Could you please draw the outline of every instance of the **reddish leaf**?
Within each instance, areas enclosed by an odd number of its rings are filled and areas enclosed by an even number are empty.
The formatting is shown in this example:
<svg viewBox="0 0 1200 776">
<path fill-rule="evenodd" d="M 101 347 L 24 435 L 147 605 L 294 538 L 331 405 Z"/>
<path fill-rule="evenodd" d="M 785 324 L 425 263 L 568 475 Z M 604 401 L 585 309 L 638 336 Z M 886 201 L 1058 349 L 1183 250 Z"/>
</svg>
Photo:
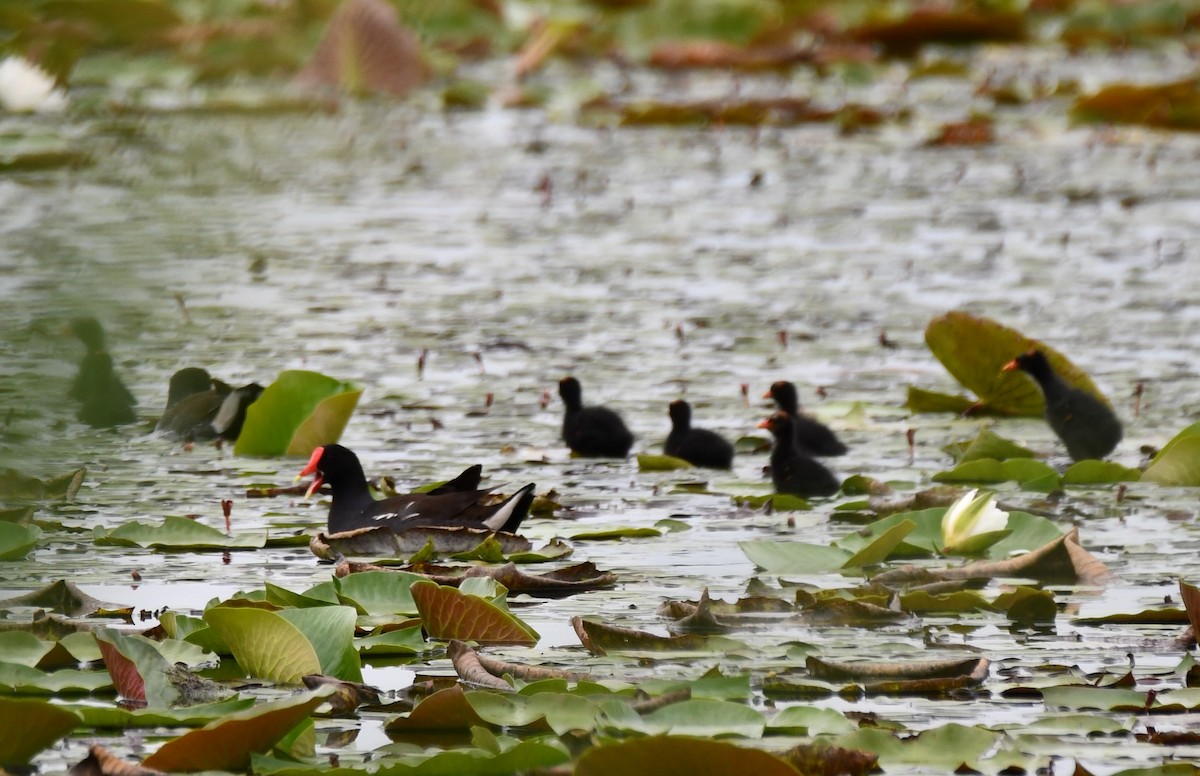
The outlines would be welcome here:
<svg viewBox="0 0 1200 776">
<path fill-rule="evenodd" d="M 475 712 L 466 699 L 462 686 L 457 684 L 452 687 L 435 692 L 424 699 L 408 715 L 395 717 L 387 722 L 385 728 L 389 733 L 422 731 L 465 731 L 476 726 L 487 726 L 486 722 Z"/>
<path fill-rule="evenodd" d="M 538 634 L 514 616 L 480 597 L 462 593 L 454 587 L 440 586 L 433 582 L 421 581 L 411 585 L 411 593 L 426 630 L 432 638 L 468 640 L 483 643 L 500 643 L 532 645 L 537 644 Z"/>
<path fill-rule="evenodd" d="M 573 776 L 610 776 L 615 773 L 624 776 L 747 776 L 797 776 L 800 771 L 766 751 L 740 747 L 729 743 L 711 740 L 673 736 L 655 736 L 590 749 L 579 760 Z"/>
<path fill-rule="evenodd" d="M 97 640 L 103 660 L 112 680 L 115 689 L 120 697 L 128 701 L 146 704 L 145 682 L 133 661 L 123 655 L 114 644 L 101 640 Z"/>
</svg>

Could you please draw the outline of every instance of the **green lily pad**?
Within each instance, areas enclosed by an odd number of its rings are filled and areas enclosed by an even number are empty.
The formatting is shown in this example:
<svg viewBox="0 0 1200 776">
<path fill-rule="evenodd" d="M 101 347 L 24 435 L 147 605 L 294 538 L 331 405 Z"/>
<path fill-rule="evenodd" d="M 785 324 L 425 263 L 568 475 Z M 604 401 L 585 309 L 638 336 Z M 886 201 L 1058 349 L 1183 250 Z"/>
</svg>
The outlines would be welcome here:
<svg viewBox="0 0 1200 776">
<path fill-rule="evenodd" d="M 859 568 L 864 566 L 877 565 L 887 559 L 890 555 L 916 527 L 915 522 L 908 520 L 901 520 L 883 532 L 871 543 L 857 552 L 843 564 L 843 568 Z"/>
<path fill-rule="evenodd" d="M 773 733 L 796 734 L 814 736 L 825 734 L 843 734 L 853 732 L 858 726 L 839 712 L 833 709 L 799 705 L 793 705 L 781 710 L 767 721 L 767 730 Z"/>
<path fill-rule="evenodd" d="M 1056 374 L 1069 384 L 1107 400 L 1086 374 L 1055 350 L 993 320 L 960 311 L 952 311 L 930 321 L 925 332 L 926 342 L 932 353 L 960 383 L 979 398 L 975 405 L 980 410 L 1002 415 L 1017 416 L 1039 416 L 1044 413 L 1045 403 L 1040 389 L 1032 379 L 1020 371 L 1002 372 L 1002 367 L 1020 354 L 1036 348 L 1045 354 Z"/>
<path fill-rule="evenodd" d="M 387 615 L 398 614 L 415 615 L 418 611 L 411 593 L 412 584 L 425 579 L 420 575 L 406 572 L 376 571 L 364 571 L 339 578 L 334 576 L 333 583 L 342 604 L 353 606 L 363 615 Z"/>
<path fill-rule="evenodd" d="M 602 540 L 615 540 L 629 538 L 652 538 L 662 536 L 662 531 L 656 528 L 644 527 L 620 527 L 616 528 L 587 531 L 572 534 L 567 537 L 574 541 L 585 540 L 597 541 Z"/>
<path fill-rule="evenodd" d="M 691 463 L 683 459 L 667 455 L 659 455 L 639 453 L 637 459 L 639 471 L 671 471 L 695 468 Z"/>
<path fill-rule="evenodd" d="M 1111 484 L 1125 482 L 1136 482 L 1141 479 L 1142 473 L 1139 469 L 1126 467 L 1114 462 L 1094 460 L 1083 460 L 1075 463 L 1067 469 L 1062 476 L 1062 484 L 1067 485 L 1084 485 Z"/>
<path fill-rule="evenodd" d="M 237 662 L 253 676 L 281 683 L 298 684 L 304 675 L 321 673 L 347 681 L 362 682 L 360 661 L 353 645 L 354 624 L 358 613 L 352 607 L 334 606 L 305 609 L 289 609 L 276 612 L 253 608 L 218 606 L 207 610 L 203 617 L 229 646 Z"/>
<path fill-rule="evenodd" d="M 0 561 L 18 560 L 24 557 L 35 548 L 42 533 L 41 529 L 34 525 L 25 525 L 7 522 L 0 522 Z"/>
<path fill-rule="evenodd" d="M 1200 485 L 1200 436 L 1195 424 L 1186 429 L 1174 438 L 1162 449 L 1142 475 L 1141 480 L 1167 486 L 1194 487 Z"/>
<path fill-rule="evenodd" d="M 354 645 L 361 655 L 376 657 L 420 654 L 431 650 L 431 645 L 425 640 L 421 626 L 416 626 L 388 631 L 374 635 L 355 639 Z"/>
<path fill-rule="evenodd" d="M 936 482 L 945 483 L 995 483 L 1013 481 L 1020 483 L 1023 489 L 1041 491 L 1057 489 L 1061 483 L 1056 471 L 1044 462 L 1027 458 L 1015 458 L 1003 461 L 990 458 L 972 460 L 958 465 L 952 469 L 934 474 L 931 479 Z"/>
<path fill-rule="evenodd" d="M 229 536 L 217 529 L 194 520 L 178 516 L 167 516 L 162 523 L 157 525 L 135 521 L 128 522 L 109 530 L 97 527 L 92 540 L 98 546 L 114 546 L 137 547 L 174 550 L 205 550 L 260 549 L 265 545 L 267 535 L 266 531 Z"/>
<path fill-rule="evenodd" d="M 84 671 L 73 669 L 61 669 L 51 672 L 45 672 L 38 669 L 12 663 L 0 662 L 0 693 L 21 695 L 35 694 L 91 693 L 112 687 L 112 681 L 107 671 Z"/>
<path fill-rule="evenodd" d="M 336 690 L 332 685 L 326 685 L 315 690 L 265 704 L 215 720 L 204 727 L 167 742 L 143 762 L 144 767 L 168 771 L 245 771 L 249 767 L 251 754 L 266 752 L 303 721 Z"/>
<path fill-rule="evenodd" d="M 655 735 L 685 735 L 712 738 L 735 736 L 746 738 L 760 738 L 766 728 L 766 721 L 760 712 L 743 704 L 711 699 L 693 699 L 665 706 L 638 719 L 638 723 L 631 729 Z"/>
<path fill-rule="evenodd" d="M 954 395 L 923 389 L 912 385 L 908 386 L 905 407 L 914 413 L 949 413 L 961 415 L 971 413 L 977 410 L 977 403 L 968 397 L 961 395 Z"/>
<path fill-rule="evenodd" d="M 147 708 L 129 709 L 118 707 L 100 707 L 89 705 L 81 705 L 70 707 L 81 717 L 83 725 L 88 727 L 115 729 L 169 727 L 198 727 L 230 714 L 249 710 L 257 703 L 251 698 L 234 698 L 224 701 L 176 709 L 151 709 Z"/>
<path fill-rule="evenodd" d="M 0 698 L 0 766 L 24 765 L 35 755 L 61 738 L 83 722 L 79 715 L 58 705 L 38 700 Z"/>
<path fill-rule="evenodd" d="M 804 511 L 811 509 L 811 503 L 804 498 L 791 494 L 785 494 L 773 493 L 759 496 L 736 496 L 732 499 L 736 505 L 760 510 L 769 504 L 773 512 Z"/>
<path fill-rule="evenodd" d="M 879 755 L 880 765 L 887 769 L 889 764 L 913 764 L 929 768 L 952 770 L 963 764 L 976 770 L 978 760 L 994 748 L 1002 734 L 982 728 L 952 723 L 923 731 L 916 736 L 900 739 L 890 732 L 880 729 L 861 729 L 853 733 L 830 739 L 836 746 L 873 752 Z"/>
<path fill-rule="evenodd" d="M 994 459 L 1002 461 L 1014 458 L 1032 458 L 1035 454 L 1026 447 L 1003 437 L 988 429 L 982 429 L 974 439 L 964 442 L 954 443 L 942 449 L 948 453 L 960 464 L 979 459 Z"/>
<path fill-rule="evenodd" d="M 319 445 L 337 443 L 362 394 L 362 388 L 315 372 L 300 370 L 289 370 L 282 373 L 247 410 L 245 424 L 234 448 L 234 454 L 265 457 L 288 456 L 307 456 Z"/>
<path fill-rule="evenodd" d="M 844 567 L 847 561 L 853 557 L 854 553 L 838 547 L 815 545 L 789 541 L 750 540 L 738 542 L 738 546 L 755 565 L 769 572 L 777 574 L 814 574 L 834 572 Z"/>
</svg>

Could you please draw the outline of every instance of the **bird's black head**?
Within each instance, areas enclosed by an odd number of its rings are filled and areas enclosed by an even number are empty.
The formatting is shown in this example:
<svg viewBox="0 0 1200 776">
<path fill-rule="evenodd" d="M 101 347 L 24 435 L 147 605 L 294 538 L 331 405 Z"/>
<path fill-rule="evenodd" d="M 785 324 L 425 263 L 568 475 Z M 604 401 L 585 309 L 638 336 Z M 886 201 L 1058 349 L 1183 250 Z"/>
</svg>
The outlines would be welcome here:
<svg viewBox="0 0 1200 776">
<path fill-rule="evenodd" d="M 691 408 L 688 402 L 684 400 L 675 400 L 669 404 L 669 415 L 675 428 L 689 428 L 691 420 Z"/>
<path fill-rule="evenodd" d="M 315 449 L 307 465 L 299 474 L 297 478 L 315 474 L 314 481 L 306 493 L 306 498 L 311 496 L 324 482 L 328 482 L 336 491 L 341 483 L 347 483 L 361 481 L 365 482 L 365 476 L 360 462 L 355 453 L 340 444 L 329 444 Z"/>
<path fill-rule="evenodd" d="M 559 385 L 559 395 L 568 409 L 579 409 L 582 405 L 582 390 L 579 382 L 575 377 L 567 376 L 560 380 Z"/>
<path fill-rule="evenodd" d="M 188 396 L 207 391 L 213 387 L 213 381 L 206 369 L 195 367 L 188 367 L 176 371 L 170 379 L 167 406 L 171 407 Z"/>
<path fill-rule="evenodd" d="M 85 346 L 90 354 L 105 350 L 105 336 L 103 328 L 97 319 L 89 316 L 75 318 L 67 325 L 67 332 L 78 338 Z"/>
<path fill-rule="evenodd" d="M 788 381 L 781 380 L 772 384 L 764 397 L 774 399 L 779 408 L 786 412 L 790 413 L 796 411 L 799 403 L 797 390 L 794 384 Z"/>
<path fill-rule="evenodd" d="M 758 424 L 758 428 L 764 428 L 771 432 L 776 438 L 790 438 L 792 431 L 792 420 L 790 414 L 780 410 Z"/>
</svg>

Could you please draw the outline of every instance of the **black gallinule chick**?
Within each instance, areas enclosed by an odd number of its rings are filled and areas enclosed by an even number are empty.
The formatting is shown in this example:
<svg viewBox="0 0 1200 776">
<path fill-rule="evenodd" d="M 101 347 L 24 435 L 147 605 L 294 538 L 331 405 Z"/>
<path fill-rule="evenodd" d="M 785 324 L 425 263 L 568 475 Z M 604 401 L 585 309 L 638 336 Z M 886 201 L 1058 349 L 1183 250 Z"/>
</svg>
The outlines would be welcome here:
<svg viewBox="0 0 1200 776">
<path fill-rule="evenodd" d="M 1113 451 L 1123 436 L 1122 425 L 1109 405 L 1093 394 L 1069 384 L 1056 374 L 1044 354 L 1035 348 L 1002 366 L 1003 371 L 1021 370 L 1027 373 L 1039 384 L 1045 399 L 1045 418 L 1052 429 L 1064 443 L 1072 460 L 1102 459 Z"/>
<path fill-rule="evenodd" d="M 840 483 L 830 471 L 797 446 L 792 418 L 787 412 L 780 411 L 760 423 L 758 427 L 768 429 L 776 439 L 770 458 L 772 478 L 776 492 L 808 497 L 834 495 L 840 488 Z"/>
<path fill-rule="evenodd" d="M 779 409 L 788 414 L 792 420 L 791 423 L 798 446 L 811 455 L 824 456 L 839 456 L 848 452 L 848 448 L 838 439 L 832 430 L 818 421 L 800 413 L 797 389 L 792 382 L 786 381 L 776 381 L 762 397 L 774 399 Z"/>
<path fill-rule="evenodd" d="M 222 381 L 214 380 L 206 370 L 194 366 L 175 371 L 170 380 L 166 407 L 156 426 L 156 430 L 189 441 L 210 440 L 216 436 L 212 424 L 232 388 Z"/>
<path fill-rule="evenodd" d="M 82 341 L 87 351 L 80 363 L 80 367 L 67 396 L 80 402 L 80 407 L 77 414 L 79 420 L 94 427 L 110 427 L 136 421 L 136 414 L 133 408 L 136 401 L 115 372 L 111 355 L 106 351 L 103 328 L 95 318 L 83 317 L 72 320 L 66 330 Z"/>
<path fill-rule="evenodd" d="M 216 415 L 210 423 L 215 436 L 230 442 L 236 441 L 240 435 L 246 419 L 247 410 L 264 392 L 265 388 L 257 383 L 251 383 L 232 390 L 224 399 Z"/>
<path fill-rule="evenodd" d="M 532 505 L 534 484 L 530 483 L 499 504 L 486 504 L 490 489 L 478 490 L 470 487 L 479 483 L 480 467 L 471 467 L 450 483 L 428 493 L 407 493 L 376 501 L 371 495 L 364 472 L 357 456 L 345 446 L 332 444 L 317 448 L 299 476 L 316 475 L 306 495 L 311 495 L 325 481 L 331 486 L 333 497 L 327 521 L 327 531 L 336 533 L 363 528 L 385 526 L 396 532 L 413 527 L 471 527 L 499 531 L 516 532 Z"/>
<path fill-rule="evenodd" d="M 627 458 L 635 438 L 617 413 L 603 406 L 583 406 L 582 393 L 580 382 L 573 377 L 564 377 L 559 384 L 559 394 L 566 408 L 562 427 L 562 438 L 571 450 L 582 456 Z"/>
<path fill-rule="evenodd" d="M 669 406 L 669 413 L 672 423 L 672 429 L 665 442 L 664 452 L 668 455 L 683 459 L 696 466 L 725 469 L 731 468 L 734 454 L 734 446 L 712 430 L 691 427 L 691 407 L 685 400 L 675 400 Z"/>
</svg>

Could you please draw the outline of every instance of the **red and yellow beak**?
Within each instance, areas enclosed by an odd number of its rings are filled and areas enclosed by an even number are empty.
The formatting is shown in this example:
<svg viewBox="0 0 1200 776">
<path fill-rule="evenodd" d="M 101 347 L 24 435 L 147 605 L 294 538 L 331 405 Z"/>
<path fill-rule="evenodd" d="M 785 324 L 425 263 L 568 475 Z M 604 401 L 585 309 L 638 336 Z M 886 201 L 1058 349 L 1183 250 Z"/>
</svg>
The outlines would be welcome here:
<svg viewBox="0 0 1200 776">
<path fill-rule="evenodd" d="M 770 390 L 766 390 L 762 395 L 761 398 L 766 399 L 768 399 L 773 398 Z"/>
<path fill-rule="evenodd" d="M 1018 370 L 1020 367 L 1017 359 L 1014 359 L 1009 362 L 1005 364 L 1001 367 L 1001 372 L 1008 372 Z"/>
<path fill-rule="evenodd" d="M 771 426 L 771 418 L 768 418 L 761 421 L 756 427 L 758 428 L 769 429 Z"/>
<path fill-rule="evenodd" d="M 304 495 L 306 499 L 310 498 L 324 482 L 323 478 L 318 469 L 318 465 L 324 451 L 324 447 L 318 447 L 314 451 L 308 463 L 305 467 L 295 478 L 297 482 L 302 478 L 309 475 L 315 475 L 312 483 Z"/>
</svg>

